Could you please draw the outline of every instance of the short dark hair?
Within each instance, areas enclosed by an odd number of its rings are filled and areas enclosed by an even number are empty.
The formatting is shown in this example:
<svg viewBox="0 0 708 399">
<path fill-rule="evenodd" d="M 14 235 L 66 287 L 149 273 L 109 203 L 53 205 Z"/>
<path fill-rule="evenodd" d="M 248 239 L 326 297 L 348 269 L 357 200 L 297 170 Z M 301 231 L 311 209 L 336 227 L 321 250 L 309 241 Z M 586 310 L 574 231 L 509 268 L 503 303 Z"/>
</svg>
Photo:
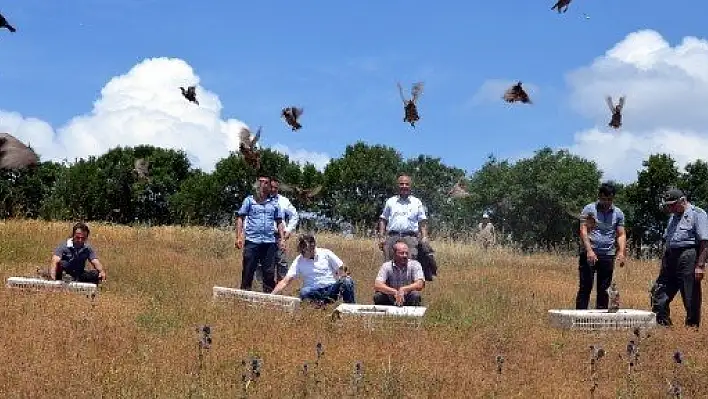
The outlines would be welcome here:
<svg viewBox="0 0 708 399">
<path fill-rule="evenodd" d="M 90 230 L 87 224 L 86 224 L 82 222 L 77 222 L 72 228 L 72 236 L 77 232 L 75 231 L 80 230 L 86 233 L 87 238 L 90 234 Z"/>
<path fill-rule="evenodd" d="M 602 195 L 610 197 L 614 197 L 616 193 L 616 189 L 615 185 L 611 182 L 606 182 L 601 184 L 598 191 L 600 195 Z"/>
<path fill-rule="evenodd" d="M 276 177 L 274 176 L 269 178 L 270 182 L 273 182 L 280 183 L 280 180 Z"/>
<path fill-rule="evenodd" d="M 298 251 L 298 252 L 302 253 L 307 247 L 316 245 L 315 236 L 309 233 L 304 233 L 306 234 L 302 234 L 298 239 L 298 245 L 297 243 Z"/>
</svg>

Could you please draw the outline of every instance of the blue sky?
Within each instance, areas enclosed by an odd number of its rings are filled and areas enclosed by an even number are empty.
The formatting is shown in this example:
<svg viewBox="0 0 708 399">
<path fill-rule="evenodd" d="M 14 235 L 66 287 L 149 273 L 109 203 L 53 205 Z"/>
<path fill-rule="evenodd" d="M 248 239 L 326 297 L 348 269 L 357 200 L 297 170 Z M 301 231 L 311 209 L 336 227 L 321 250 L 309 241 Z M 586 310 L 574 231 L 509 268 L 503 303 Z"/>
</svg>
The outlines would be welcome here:
<svg viewBox="0 0 708 399">
<path fill-rule="evenodd" d="M 598 124 L 572 109 L 565 74 L 577 68 L 586 67 L 629 34 L 640 29 L 655 29 L 673 46 L 685 36 L 706 37 L 705 18 L 698 17 L 708 12 L 708 2 L 686 1 L 675 7 L 659 0 L 574 0 L 567 13 L 559 15 L 549 9 L 555 1 L 457 2 L 375 1 L 341 2 L 198 2 L 178 0 L 68 0 L 54 2 L 29 0 L 3 3 L 0 11 L 19 31 L 14 34 L 0 30 L 0 109 L 47 121 L 56 128 L 77 115 L 89 113 L 103 86 L 113 77 L 124 73 L 145 58 L 166 56 L 184 59 L 201 79 L 200 84 L 218 95 L 224 107 L 222 116 L 264 126 L 264 145 L 276 143 L 339 156 L 347 145 L 359 139 L 396 147 L 406 158 L 422 153 L 442 158 L 444 162 L 474 172 L 491 152 L 501 158 L 525 156 L 542 146 L 567 147 L 573 144 L 573 134 Z M 521 80 L 539 89 L 530 93 L 536 104 L 509 106 L 500 99 L 479 104 L 471 100 L 488 79 Z M 419 106 L 421 120 L 415 130 L 402 122 L 403 113 L 396 86 L 398 80 L 407 87 L 419 80 L 426 84 Z M 292 134 L 279 117 L 280 107 L 293 103 L 305 107 L 302 131 Z"/>
</svg>

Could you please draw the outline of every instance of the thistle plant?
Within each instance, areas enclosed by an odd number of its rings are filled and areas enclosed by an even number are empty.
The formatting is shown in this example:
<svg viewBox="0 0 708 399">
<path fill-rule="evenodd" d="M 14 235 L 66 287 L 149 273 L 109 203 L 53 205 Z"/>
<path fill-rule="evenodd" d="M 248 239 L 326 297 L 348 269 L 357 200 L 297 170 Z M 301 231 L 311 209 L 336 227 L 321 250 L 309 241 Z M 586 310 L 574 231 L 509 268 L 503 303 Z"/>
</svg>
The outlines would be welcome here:
<svg viewBox="0 0 708 399">
<path fill-rule="evenodd" d="M 682 388 L 679 381 L 679 377 L 680 369 L 684 361 L 683 354 L 678 350 L 673 353 L 673 374 L 672 379 L 669 383 L 668 394 L 675 398 L 682 398 Z"/>
<path fill-rule="evenodd" d="M 212 343 L 211 332 L 211 327 L 207 325 L 203 325 L 196 328 L 198 335 L 197 343 L 198 351 L 198 358 L 197 373 L 196 377 L 197 381 L 197 389 L 201 396 L 202 390 L 201 378 L 204 362 L 204 353 L 210 349 Z"/>
<path fill-rule="evenodd" d="M 262 359 L 256 355 L 252 355 L 249 360 L 242 360 L 242 395 L 245 399 L 248 395 L 248 391 L 252 383 L 258 380 L 261 375 L 262 367 Z"/>
<path fill-rule="evenodd" d="M 620 305 L 620 294 L 615 282 L 612 282 L 610 287 L 607 290 L 609 298 L 609 302 L 608 313 L 615 313 L 619 311 Z"/>
<path fill-rule="evenodd" d="M 592 384 L 590 389 L 591 397 L 594 397 L 595 392 L 598 386 L 597 368 L 597 364 L 600 359 L 605 356 L 605 351 L 602 347 L 594 345 L 590 345 L 590 372 L 591 376 L 590 377 Z"/>
<path fill-rule="evenodd" d="M 363 381 L 363 365 L 361 361 L 356 361 L 352 375 L 350 386 L 350 393 L 355 396 L 360 394 L 361 388 Z"/>
<path fill-rule="evenodd" d="M 502 374 L 503 365 L 505 360 L 503 356 L 501 355 L 497 355 L 496 358 L 497 372 L 498 374 Z"/>
</svg>

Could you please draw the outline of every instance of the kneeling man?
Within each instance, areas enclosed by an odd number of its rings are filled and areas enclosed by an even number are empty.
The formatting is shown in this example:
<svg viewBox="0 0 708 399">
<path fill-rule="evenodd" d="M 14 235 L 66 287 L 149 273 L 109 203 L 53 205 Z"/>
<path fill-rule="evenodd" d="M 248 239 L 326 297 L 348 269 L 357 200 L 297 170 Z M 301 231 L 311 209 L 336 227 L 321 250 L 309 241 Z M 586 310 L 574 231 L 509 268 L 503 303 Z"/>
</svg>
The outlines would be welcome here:
<svg viewBox="0 0 708 399">
<path fill-rule="evenodd" d="M 398 240 L 393 246 L 394 255 L 392 260 L 384 263 L 381 267 L 375 280 L 374 288 L 375 290 L 374 301 L 374 305 L 420 306 L 422 300 L 420 291 L 424 290 L 425 278 L 421 265 L 418 261 L 409 259 L 409 249 L 407 243 L 402 240 Z"/>
<path fill-rule="evenodd" d="M 83 223 L 76 223 L 72 229 L 72 237 L 57 247 L 54 252 L 51 261 L 51 265 L 49 269 L 49 278 L 52 280 L 62 280 L 64 273 L 68 274 L 76 281 L 97 284 L 106 280 L 106 276 L 105 269 L 101 263 L 92 247 L 86 243 L 90 233 L 89 227 Z M 96 270 L 85 270 L 86 261 L 89 261 Z"/>
<path fill-rule="evenodd" d="M 301 276 L 303 280 L 303 285 L 300 292 L 300 299 L 318 302 L 337 302 L 341 291 L 343 302 L 348 303 L 355 303 L 354 280 L 344 272 L 344 265 L 341 259 L 330 250 L 316 247 L 315 237 L 309 234 L 305 234 L 298 239 L 298 250 L 299 254 L 291 264 L 285 276 L 275 287 L 271 294 L 279 294 L 297 276 Z"/>
</svg>

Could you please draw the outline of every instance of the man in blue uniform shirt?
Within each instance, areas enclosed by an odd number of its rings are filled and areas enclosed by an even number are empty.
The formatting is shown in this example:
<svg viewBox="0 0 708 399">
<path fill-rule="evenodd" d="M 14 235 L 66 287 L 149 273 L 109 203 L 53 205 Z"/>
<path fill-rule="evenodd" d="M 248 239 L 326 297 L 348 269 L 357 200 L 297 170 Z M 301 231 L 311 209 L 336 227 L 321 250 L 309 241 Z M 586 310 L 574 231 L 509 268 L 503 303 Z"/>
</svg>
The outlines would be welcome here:
<svg viewBox="0 0 708 399">
<path fill-rule="evenodd" d="M 685 326 L 698 327 L 700 323 L 700 317 L 702 294 L 700 285 L 704 275 L 707 251 L 708 231 L 708 216 L 704 210 L 688 202 L 683 192 L 677 189 L 671 189 L 665 193 L 662 204 L 671 214 L 667 227 L 664 233 L 665 249 L 662 259 L 661 269 L 653 291 L 652 310 L 656 315 L 658 324 L 668 326 L 672 324 L 670 317 L 670 304 L 676 294 L 680 291 L 686 313 Z"/>
</svg>

